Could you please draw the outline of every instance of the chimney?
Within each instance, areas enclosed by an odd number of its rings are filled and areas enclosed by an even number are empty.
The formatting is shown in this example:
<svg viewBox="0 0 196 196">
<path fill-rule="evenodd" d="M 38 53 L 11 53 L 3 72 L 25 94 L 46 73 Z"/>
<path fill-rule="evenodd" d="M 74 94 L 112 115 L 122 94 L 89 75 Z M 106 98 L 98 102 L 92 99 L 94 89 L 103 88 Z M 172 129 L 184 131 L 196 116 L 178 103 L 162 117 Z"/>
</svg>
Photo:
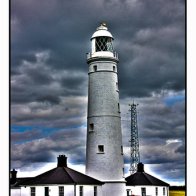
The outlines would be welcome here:
<svg viewBox="0 0 196 196">
<path fill-rule="evenodd" d="M 57 167 L 67 167 L 67 157 L 64 155 L 59 155 L 59 157 L 57 157 L 57 162 L 58 160 Z"/>
<path fill-rule="evenodd" d="M 16 182 L 17 176 L 17 172 L 14 168 L 11 172 L 10 170 L 10 182 L 11 184 L 15 184 Z"/>
<path fill-rule="evenodd" d="M 144 164 L 140 162 L 139 164 L 138 162 L 137 168 L 137 172 L 144 172 Z"/>
</svg>

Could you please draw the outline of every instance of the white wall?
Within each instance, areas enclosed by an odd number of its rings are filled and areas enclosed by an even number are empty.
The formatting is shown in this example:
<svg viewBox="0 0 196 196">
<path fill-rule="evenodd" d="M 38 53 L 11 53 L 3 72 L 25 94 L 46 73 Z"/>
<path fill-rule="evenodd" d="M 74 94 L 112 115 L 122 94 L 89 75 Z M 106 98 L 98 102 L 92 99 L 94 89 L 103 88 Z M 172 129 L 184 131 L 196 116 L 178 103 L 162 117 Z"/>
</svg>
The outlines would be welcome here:
<svg viewBox="0 0 196 196">
<path fill-rule="evenodd" d="M 43 186 L 33 186 L 36 187 L 36 195 L 41 196 L 45 195 L 44 194 L 45 188 L 43 187 L 49 187 L 49 196 L 58 196 L 59 194 L 59 186 L 63 186 L 63 185 L 47 185 Z M 86 196 L 93 196 L 94 194 L 94 186 L 96 186 L 97 185 L 76 185 L 76 196 L 79 196 L 79 187 L 82 186 L 83 186 L 83 195 Z M 30 188 L 29 186 L 27 187 L 22 187 L 21 190 L 17 189 L 12 189 L 11 192 L 11 196 L 30 196 Z M 64 191 L 65 196 L 74 196 L 74 185 L 64 185 Z M 101 186 L 97 186 L 97 189 L 98 196 L 102 196 L 102 188 Z"/>
<path fill-rule="evenodd" d="M 146 188 L 146 196 L 156 196 L 156 193 L 155 188 L 157 187 L 158 189 L 158 196 L 169 196 L 168 187 L 165 187 L 165 195 L 163 195 L 163 186 L 131 186 L 126 186 L 126 190 L 130 189 L 128 190 L 130 190 L 129 193 L 130 196 L 132 192 L 132 195 L 139 196 L 141 196 L 141 188 Z"/>
<path fill-rule="evenodd" d="M 117 87 L 118 80 L 117 71 L 117 63 L 112 61 L 107 62 L 105 61 L 95 61 L 90 63 L 89 68 L 88 110 L 87 131 L 86 173 L 86 174 L 91 176 L 99 180 L 104 181 L 120 181 L 124 180 L 123 167 L 124 167 L 123 154 L 121 150 L 122 146 L 122 134 L 121 129 L 120 108 L 118 107 L 119 101 L 119 91 Z M 104 153 L 99 153 L 98 149 L 98 145 L 104 145 Z M 89 127 L 90 124 L 94 124 L 94 128 L 92 131 Z M 97 71 L 92 70 L 94 66 L 97 66 Z M 112 68 L 115 67 L 115 70 Z"/>
<path fill-rule="evenodd" d="M 83 185 L 83 191 L 83 195 L 86 196 L 93 196 L 94 194 L 94 186 L 90 185 Z M 97 186 L 97 195 L 99 196 L 103 196 L 102 193 L 102 187 L 101 186 Z M 79 196 L 79 187 L 82 186 L 82 185 L 77 185 L 76 188 L 76 196 Z"/>
<path fill-rule="evenodd" d="M 11 196 L 20 196 L 21 194 L 21 189 L 11 189 Z"/>
<path fill-rule="evenodd" d="M 26 187 L 21 187 L 21 196 L 30 196 L 30 188 L 28 187 L 24 188 Z M 11 194 L 11 196 L 12 196 L 12 195 Z"/>
<path fill-rule="evenodd" d="M 44 195 L 45 191 L 45 187 L 49 187 L 49 195 L 52 196 L 58 196 L 59 194 L 59 188 L 57 187 L 62 186 L 64 185 L 46 185 L 44 186 L 33 186 L 31 187 L 36 187 L 36 195 L 40 196 Z M 67 185 L 65 186 L 64 187 L 64 191 L 66 194 L 66 196 L 73 196 L 74 194 L 74 186 L 72 185 Z M 30 196 L 30 187 L 22 187 L 21 190 L 21 196 Z"/>
<path fill-rule="evenodd" d="M 103 192 L 103 196 L 126 196 L 126 189 L 125 182 L 119 183 L 120 182 L 116 183 L 115 182 L 113 183 L 106 183 L 102 186 Z"/>
</svg>

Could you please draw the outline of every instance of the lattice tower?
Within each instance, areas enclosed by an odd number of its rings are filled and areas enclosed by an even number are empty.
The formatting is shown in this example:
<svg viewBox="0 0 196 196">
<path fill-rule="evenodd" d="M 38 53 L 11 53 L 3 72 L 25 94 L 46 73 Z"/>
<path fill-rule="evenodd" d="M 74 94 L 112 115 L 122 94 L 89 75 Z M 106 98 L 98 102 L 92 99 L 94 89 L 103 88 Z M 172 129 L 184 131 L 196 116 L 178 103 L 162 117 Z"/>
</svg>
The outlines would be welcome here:
<svg viewBox="0 0 196 196">
<path fill-rule="evenodd" d="M 129 110 L 131 114 L 131 124 L 130 141 L 129 139 L 130 145 L 130 173 L 132 174 L 136 172 L 137 170 L 137 165 L 140 161 L 139 144 L 138 132 L 137 115 L 137 108 L 135 108 L 139 105 L 137 104 L 132 103 L 134 104 L 129 104 L 130 108 Z"/>
</svg>

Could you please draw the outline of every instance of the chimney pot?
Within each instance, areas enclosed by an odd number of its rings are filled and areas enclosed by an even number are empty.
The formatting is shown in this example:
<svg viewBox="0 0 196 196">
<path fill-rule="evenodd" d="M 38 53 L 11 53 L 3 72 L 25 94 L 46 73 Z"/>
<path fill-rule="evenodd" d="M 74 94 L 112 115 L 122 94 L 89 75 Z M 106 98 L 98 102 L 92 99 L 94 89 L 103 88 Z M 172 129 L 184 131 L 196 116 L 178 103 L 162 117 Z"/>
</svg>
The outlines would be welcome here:
<svg viewBox="0 0 196 196">
<path fill-rule="evenodd" d="M 11 172 L 10 170 L 10 182 L 11 184 L 15 184 L 16 182 L 17 176 L 17 172 L 14 168 Z"/>
<path fill-rule="evenodd" d="M 144 172 L 144 164 L 140 162 L 139 164 L 138 162 L 137 168 L 137 172 Z"/>
<path fill-rule="evenodd" d="M 58 160 L 57 167 L 67 167 L 67 157 L 64 155 L 59 155 L 59 157 L 57 157 L 57 162 Z"/>
</svg>

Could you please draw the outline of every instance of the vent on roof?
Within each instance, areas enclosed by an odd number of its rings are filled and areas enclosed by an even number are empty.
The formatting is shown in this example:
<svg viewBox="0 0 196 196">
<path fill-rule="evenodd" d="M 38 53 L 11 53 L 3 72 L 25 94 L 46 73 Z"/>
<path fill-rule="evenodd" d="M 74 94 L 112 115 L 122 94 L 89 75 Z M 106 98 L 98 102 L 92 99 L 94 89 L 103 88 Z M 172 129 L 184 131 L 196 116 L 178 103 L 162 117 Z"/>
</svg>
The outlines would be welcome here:
<svg viewBox="0 0 196 196">
<path fill-rule="evenodd" d="M 58 163 L 57 162 L 57 167 L 67 167 L 67 157 L 64 155 L 59 155 L 59 157 L 57 157 Z"/>
<path fill-rule="evenodd" d="M 137 168 L 137 172 L 144 172 L 144 164 L 140 162 L 139 164 L 138 162 Z"/>
</svg>

